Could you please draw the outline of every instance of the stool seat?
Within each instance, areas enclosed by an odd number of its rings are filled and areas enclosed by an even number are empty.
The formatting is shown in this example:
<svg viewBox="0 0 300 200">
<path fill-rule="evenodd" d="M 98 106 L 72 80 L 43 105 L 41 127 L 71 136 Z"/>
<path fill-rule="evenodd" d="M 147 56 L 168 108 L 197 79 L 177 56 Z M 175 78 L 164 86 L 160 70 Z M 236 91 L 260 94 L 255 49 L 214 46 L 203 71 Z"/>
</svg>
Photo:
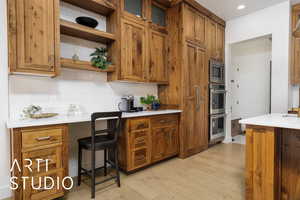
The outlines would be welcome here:
<svg viewBox="0 0 300 200">
<path fill-rule="evenodd" d="M 114 142 L 112 142 L 112 140 L 110 136 L 108 135 L 102 135 L 100 136 L 96 136 L 95 139 L 95 150 L 102 150 L 102 149 L 114 147 L 117 144 Z M 79 145 L 84 149 L 88 150 L 92 150 L 92 137 L 85 137 L 87 138 L 82 138 L 78 140 Z"/>
</svg>

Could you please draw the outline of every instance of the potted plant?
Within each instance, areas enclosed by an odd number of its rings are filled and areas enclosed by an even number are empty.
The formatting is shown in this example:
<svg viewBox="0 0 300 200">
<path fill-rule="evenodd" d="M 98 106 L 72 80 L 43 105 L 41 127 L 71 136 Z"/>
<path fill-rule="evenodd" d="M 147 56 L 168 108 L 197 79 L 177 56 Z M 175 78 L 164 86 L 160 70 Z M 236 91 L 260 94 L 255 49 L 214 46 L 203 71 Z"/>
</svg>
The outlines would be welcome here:
<svg viewBox="0 0 300 200">
<path fill-rule="evenodd" d="M 147 95 L 147 97 L 141 97 L 140 100 L 141 104 L 145 105 L 147 110 L 151 110 L 152 106 L 152 104 L 156 98 L 155 96 L 151 95 Z"/>
<path fill-rule="evenodd" d="M 152 110 L 159 110 L 160 108 L 160 104 L 161 106 L 159 99 L 155 99 L 152 103 Z"/>
<path fill-rule="evenodd" d="M 104 69 L 108 69 L 106 68 L 112 63 L 108 61 L 107 53 L 107 49 L 105 48 L 96 48 L 95 52 L 89 55 L 93 58 L 91 58 L 91 62 L 93 66 L 104 70 Z"/>
<path fill-rule="evenodd" d="M 158 110 L 160 107 L 160 103 L 159 98 L 158 100 L 155 96 L 151 95 L 147 95 L 147 97 L 141 97 L 140 100 L 141 104 L 145 105 L 147 110 Z"/>
</svg>

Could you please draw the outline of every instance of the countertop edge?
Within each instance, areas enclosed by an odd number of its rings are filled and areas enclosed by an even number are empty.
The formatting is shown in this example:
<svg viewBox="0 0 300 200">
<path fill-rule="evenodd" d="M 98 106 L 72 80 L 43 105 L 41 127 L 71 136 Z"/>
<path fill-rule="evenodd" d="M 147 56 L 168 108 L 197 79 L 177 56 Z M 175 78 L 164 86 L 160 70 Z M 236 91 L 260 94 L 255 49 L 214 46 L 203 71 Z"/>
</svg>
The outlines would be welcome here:
<svg viewBox="0 0 300 200">
<path fill-rule="evenodd" d="M 33 120 L 35 119 L 25 120 L 8 120 L 6 124 L 7 129 L 21 128 L 25 128 L 39 126 L 59 125 L 60 124 L 70 124 L 74 123 L 89 122 L 90 120 L 90 114 L 83 114 L 78 116 L 69 117 L 65 115 L 60 115 L 56 117 L 52 118 L 44 119 Z M 123 113 L 126 115 L 122 117 L 125 118 L 123 119 L 151 116 L 159 115 L 172 114 L 180 113 L 183 111 L 181 110 L 163 110 L 159 111 L 146 111 L 134 113 Z M 107 120 L 112 119 L 114 118 L 107 118 L 103 119 L 100 120 Z"/>
</svg>

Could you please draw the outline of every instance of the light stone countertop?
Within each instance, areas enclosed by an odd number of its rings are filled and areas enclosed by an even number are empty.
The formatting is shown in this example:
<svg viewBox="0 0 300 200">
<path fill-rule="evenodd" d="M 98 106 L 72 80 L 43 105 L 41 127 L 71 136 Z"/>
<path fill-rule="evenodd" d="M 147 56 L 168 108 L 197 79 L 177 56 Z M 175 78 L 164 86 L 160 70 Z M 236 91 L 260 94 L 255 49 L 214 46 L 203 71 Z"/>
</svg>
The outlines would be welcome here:
<svg viewBox="0 0 300 200">
<path fill-rule="evenodd" d="M 61 124 L 78 123 L 91 121 L 91 114 L 88 113 L 75 116 L 59 115 L 51 118 L 37 119 L 16 120 L 11 120 L 7 121 L 7 128 L 11 129 L 12 128 L 20 128 L 38 126 L 50 125 Z M 148 116 L 159 115 L 170 114 L 179 113 L 183 112 L 180 110 L 161 110 L 157 111 L 146 111 L 131 113 L 123 113 L 122 118 L 131 118 Z M 108 120 L 113 118 L 106 118 L 104 119 L 100 119 L 103 120 Z"/>
<path fill-rule="evenodd" d="M 268 115 L 261 116 L 245 119 L 243 119 L 239 121 L 240 124 L 251 125 L 263 126 L 272 127 L 282 128 L 291 129 L 299 129 L 300 131 L 300 118 L 296 117 L 298 116 L 294 114 L 270 114 Z"/>
</svg>

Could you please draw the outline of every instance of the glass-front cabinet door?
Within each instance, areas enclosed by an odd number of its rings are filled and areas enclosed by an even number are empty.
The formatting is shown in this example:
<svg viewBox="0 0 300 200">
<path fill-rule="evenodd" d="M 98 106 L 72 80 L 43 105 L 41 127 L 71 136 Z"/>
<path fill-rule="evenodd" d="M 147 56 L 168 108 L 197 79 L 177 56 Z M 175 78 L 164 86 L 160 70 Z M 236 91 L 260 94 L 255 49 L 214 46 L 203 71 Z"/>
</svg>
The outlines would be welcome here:
<svg viewBox="0 0 300 200">
<path fill-rule="evenodd" d="M 158 30 L 163 29 L 161 28 L 166 29 L 167 23 L 167 8 L 153 0 L 152 1 L 151 6 L 150 11 L 151 9 L 150 16 L 151 14 L 150 20 L 152 23 L 152 28 L 157 26 Z"/>
<path fill-rule="evenodd" d="M 144 0 L 122 0 L 123 4 L 122 6 L 123 14 L 128 17 L 138 20 L 146 20 L 146 2 L 148 1 Z"/>
</svg>

